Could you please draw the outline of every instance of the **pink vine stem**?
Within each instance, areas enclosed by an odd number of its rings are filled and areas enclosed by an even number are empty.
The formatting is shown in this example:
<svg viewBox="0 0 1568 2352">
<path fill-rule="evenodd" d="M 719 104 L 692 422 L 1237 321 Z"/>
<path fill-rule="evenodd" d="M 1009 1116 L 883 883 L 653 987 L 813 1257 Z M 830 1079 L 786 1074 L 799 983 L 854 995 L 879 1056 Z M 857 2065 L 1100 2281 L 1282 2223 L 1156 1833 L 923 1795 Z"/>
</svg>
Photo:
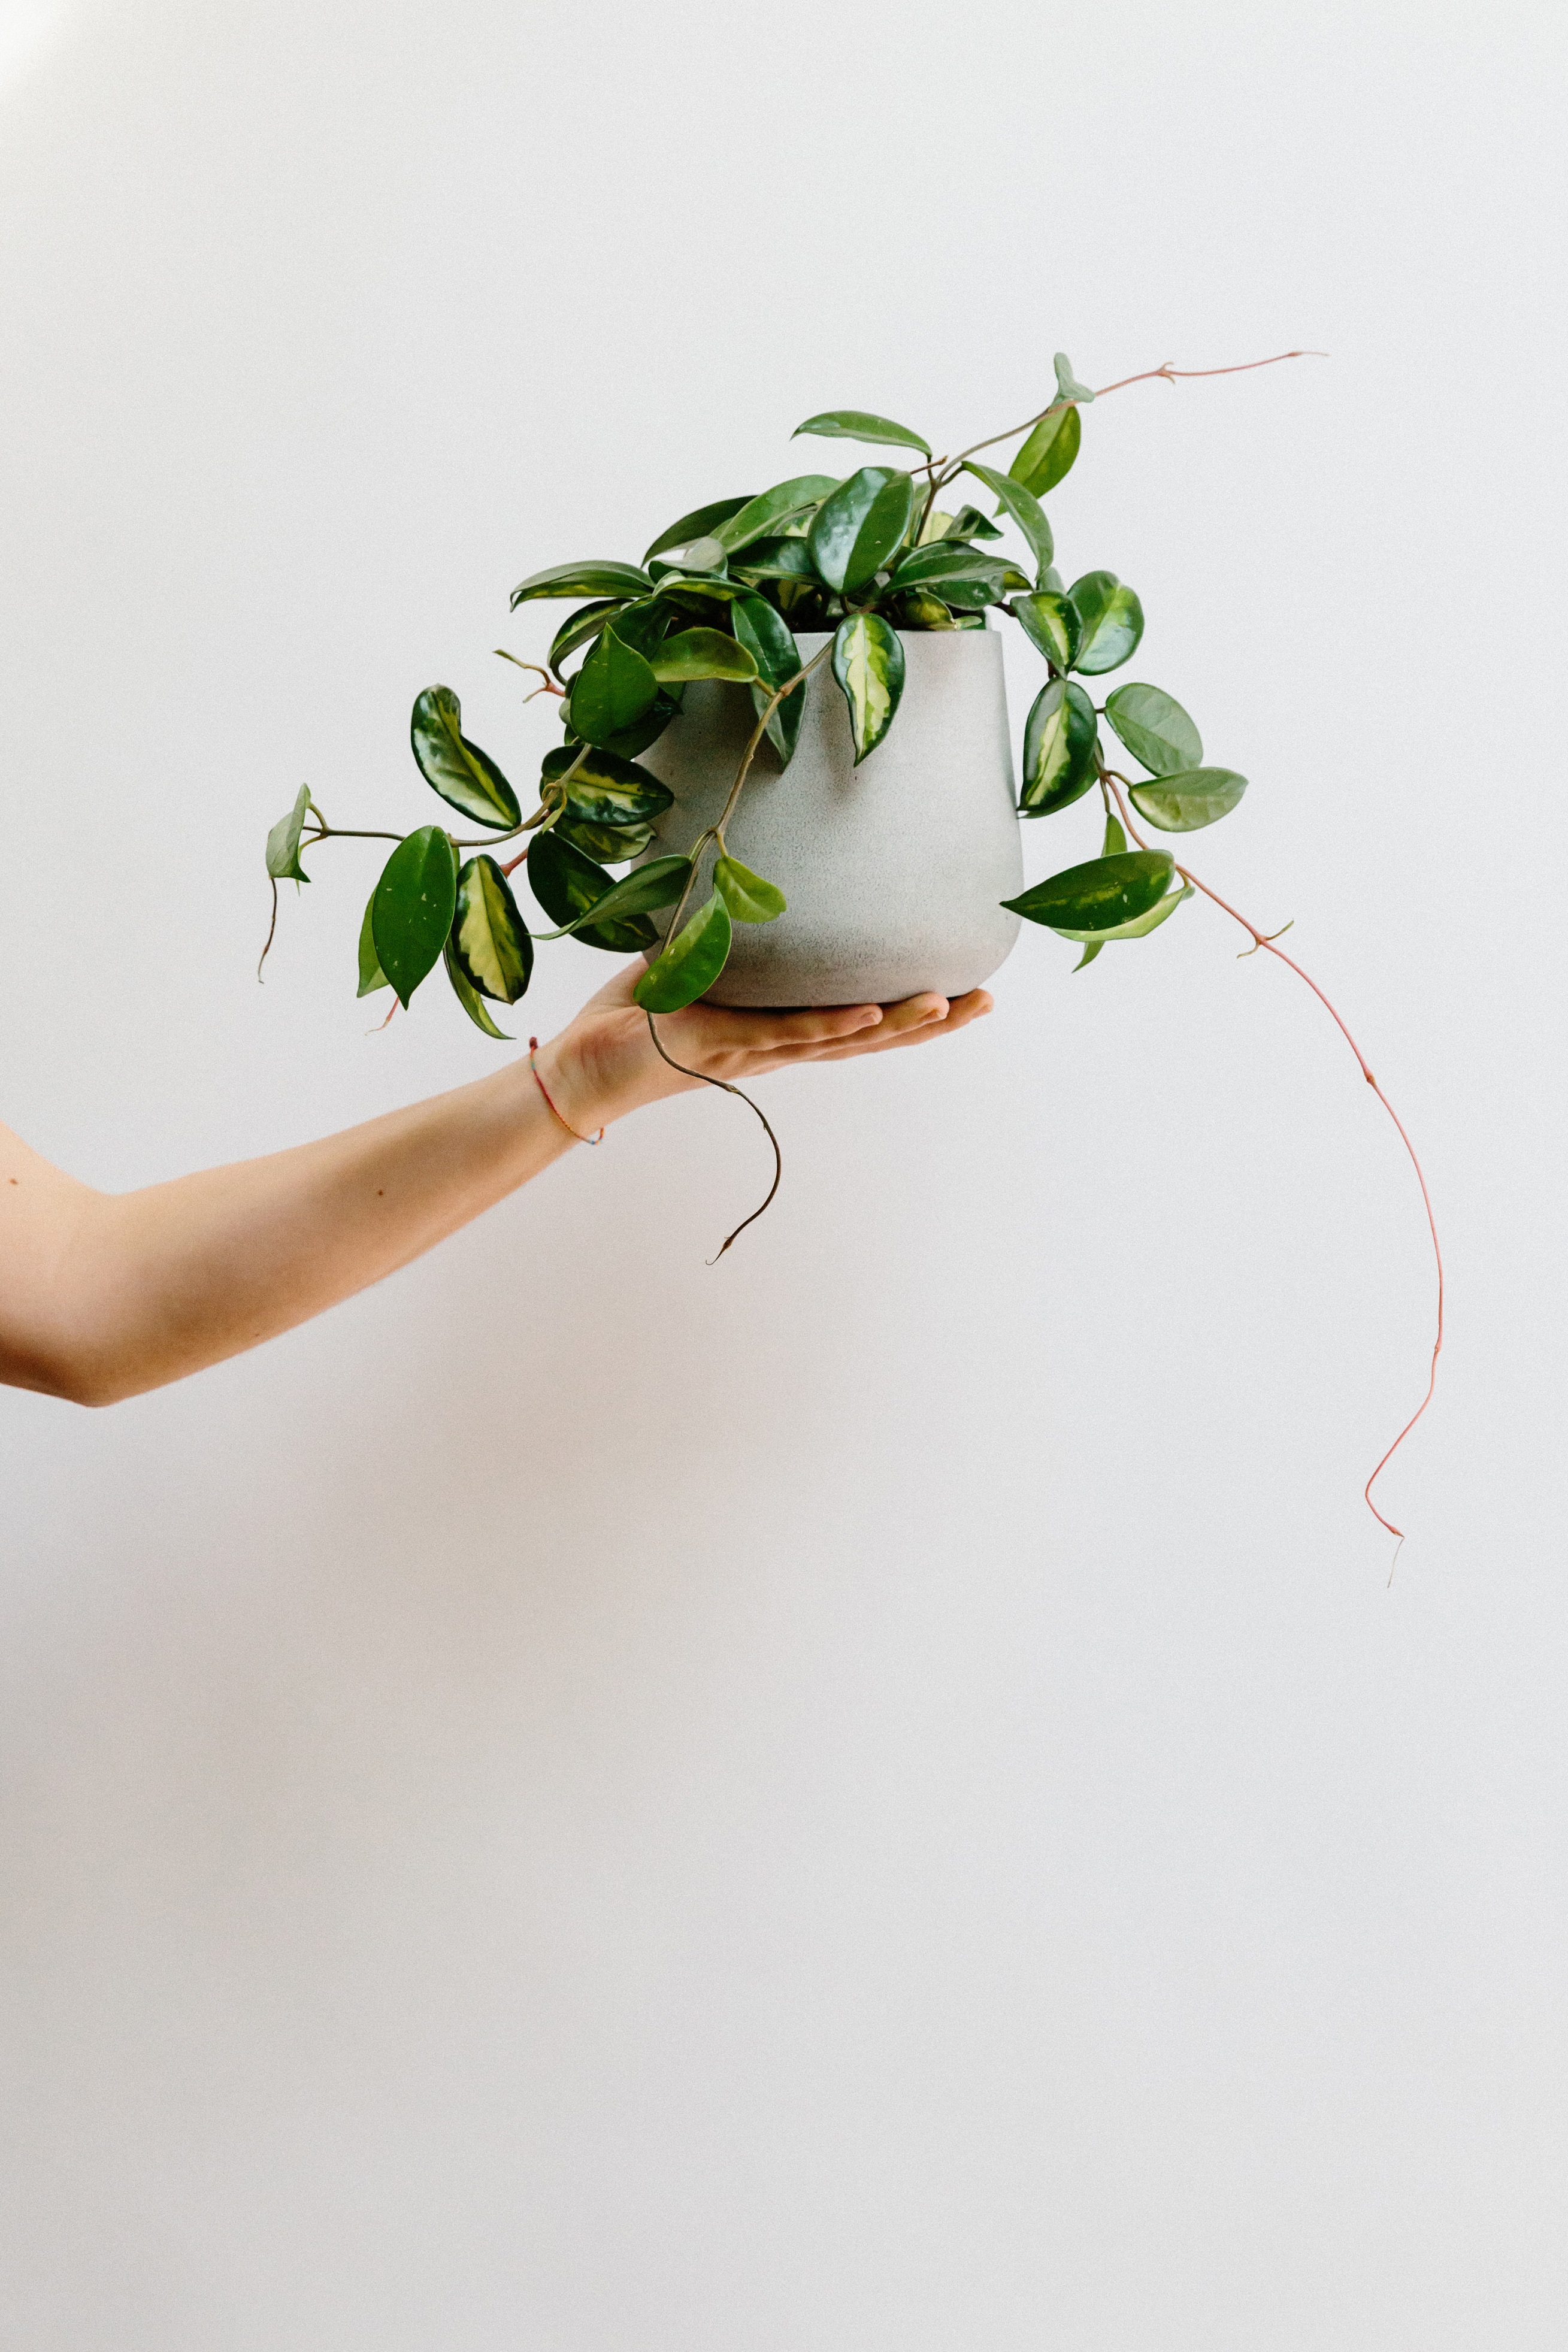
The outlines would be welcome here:
<svg viewBox="0 0 1568 2352">
<path fill-rule="evenodd" d="M 1418 1407 L 1373 1468 L 1363 1487 L 1363 1496 L 1374 1518 L 1402 1544 L 1405 1533 L 1384 1516 L 1372 1498 L 1372 1486 L 1426 1410 L 1434 1394 L 1444 1335 L 1445 1282 L 1441 1247 L 1429 1191 L 1416 1151 L 1399 1116 L 1381 1087 L 1341 1013 L 1310 975 L 1247 919 L 1184 866 L 1174 867 L 1186 882 L 1235 920 L 1253 939 L 1254 946 L 1268 952 L 1302 980 L 1332 1018 L 1355 1057 L 1363 1076 L 1394 1126 L 1414 1169 L 1420 1190 L 1434 1253 L 1436 1276 L 1436 1325 L 1426 1391 Z M 1121 787 L 1128 781 L 1107 770 L 1104 775 L 1128 834 L 1144 850 L 1151 846 L 1134 827 Z"/>
</svg>

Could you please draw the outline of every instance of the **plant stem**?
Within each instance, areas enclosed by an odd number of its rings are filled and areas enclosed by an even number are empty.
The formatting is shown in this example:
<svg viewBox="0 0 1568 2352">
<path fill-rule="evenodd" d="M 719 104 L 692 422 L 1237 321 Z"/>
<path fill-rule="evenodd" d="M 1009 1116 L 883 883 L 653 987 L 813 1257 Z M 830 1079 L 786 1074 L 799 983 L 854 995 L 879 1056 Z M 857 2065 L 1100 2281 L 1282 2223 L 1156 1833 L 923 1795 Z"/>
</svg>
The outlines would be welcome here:
<svg viewBox="0 0 1568 2352">
<path fill-rule="evenodd" d="M 1434 1393 L 1444 1335 L 1445 1280 L 1442 1255 L 1432 1202 L 1421 1163 L 1404 1124 L 1378 1082 L 1342 1015 L 1314 979 L 1273 942 L 1279 934 L 1267 935 L 1188 868 L 1173 860 L 1184 880 L 1238 923 L 1253 939 L 1254 950 L 1264 949 L 1301 979 L 1329 1013 L 1355 1057 L 1365 1080 L 1392 1120 L 1416 1175 L 1433 1246 L 1436 1276 L 1436 1325 L 1426 1391 L 1418 1407 L 1370 1474 L 1363 1492 L 1368 1507 L 1382 1526 L 1402 1543 L 1405 1534 L 1381 1512 L 1372 1498 L 1372 1486 L 1426 1411 Z M 1117 772 L 1101 769 L 1101 778 L 1114 794 L 1126 832 L 1144 850 L 1152 846 L 1137 832 L 1121 789 L 1130 781 Z"/>
<path fill-rule="evenodd" d="M 715 1265 L 744 1230 L 765 1212 L 774 1198 L 782 1180 L 782 1153 L 775 1132 L 760 1107 L 741 1087 L 683 1066 L 668 1054 L 658 1037 L 653 1014 L 645 1011 L 650 1037 L 657 1052 L 672 1068 L 738 1097 L 754 1113 L 766 1133 L 774 1155 L 774 1175 L 765 1200 L 728 1235 L 710 1265 Z"/>
</svg>

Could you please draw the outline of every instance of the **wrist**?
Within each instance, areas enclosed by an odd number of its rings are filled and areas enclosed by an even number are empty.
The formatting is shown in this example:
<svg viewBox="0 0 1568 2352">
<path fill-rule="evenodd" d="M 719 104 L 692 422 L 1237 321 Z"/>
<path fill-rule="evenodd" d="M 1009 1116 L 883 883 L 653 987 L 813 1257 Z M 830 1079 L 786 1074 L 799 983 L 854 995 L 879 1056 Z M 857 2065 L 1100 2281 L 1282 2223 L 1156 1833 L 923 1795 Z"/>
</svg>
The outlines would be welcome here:
<svg viewBox="0 0 1568 2352">
<path fill-rule="evenodd" d="M 595 1141 L 616 1114 L 605 1102 L 603 1089 L 595 1087 L 580 1055 L 572 1050 L 565 1034 L 531 1048 L 529 1082 L 563 1140 L 569 1135 L 581 1142 Z"/>
</svg>

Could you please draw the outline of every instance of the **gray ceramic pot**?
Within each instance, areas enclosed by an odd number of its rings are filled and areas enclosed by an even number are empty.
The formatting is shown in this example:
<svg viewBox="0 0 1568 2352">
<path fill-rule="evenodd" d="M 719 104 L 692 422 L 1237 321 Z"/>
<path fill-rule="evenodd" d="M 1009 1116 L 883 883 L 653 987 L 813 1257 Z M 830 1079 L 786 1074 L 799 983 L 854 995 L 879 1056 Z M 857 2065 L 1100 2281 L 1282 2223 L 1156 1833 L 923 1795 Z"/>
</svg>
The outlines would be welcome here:
<svg viewBox="0 0 1568 2352">
<path fill-rule="evenodd" d="M 1020 922 L 999 903 L 1024 887 L 999 634 L 986 630 L 903 633 L 907 674 L 900 707 L 886 740 L 856 769 L 845 700 L 826 663 L 811 676 L 798 749 L 784 772 L 764 738 L 726 838 L 731 854 L 782 888 L 787 913 L 768 926 L 736 925 L 731 958 L 709 996 L 715 1002 L 759 1008 L 894 1000 L 931 988 L 952 997 L 984 982 L 1012 951 Z M 749 688 L 708 682 L 688 686 L 681 714 L 640 759 L 676 795 L 647 856 L 682 852 L 721 811 L 755 718 Z M 806 659 L 827 641 L 805 633 L 798 640 Z"/>
</svg>

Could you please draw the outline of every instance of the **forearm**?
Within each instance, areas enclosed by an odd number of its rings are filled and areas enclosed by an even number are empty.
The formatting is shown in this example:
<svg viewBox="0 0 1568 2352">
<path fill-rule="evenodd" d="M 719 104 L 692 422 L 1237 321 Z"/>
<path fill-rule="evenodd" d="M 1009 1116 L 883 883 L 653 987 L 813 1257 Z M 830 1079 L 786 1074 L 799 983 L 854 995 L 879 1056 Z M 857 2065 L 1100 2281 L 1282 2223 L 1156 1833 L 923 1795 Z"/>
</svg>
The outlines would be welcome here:
<svg viewBox="0 0 1568 2352">
<path fill-rule="evenodd" d="M 50 1343 L 57 1376 L 29 1381 L 89 1403 L 107 1403 L 180 1378 L 279 1334 L 391 1273 L 487 1209 L 574 1147 L 521 1060 L 491 1076 L 314 1143 L 116 1197 L 91 1195 L 56 1273 Z"/>
</svg>

